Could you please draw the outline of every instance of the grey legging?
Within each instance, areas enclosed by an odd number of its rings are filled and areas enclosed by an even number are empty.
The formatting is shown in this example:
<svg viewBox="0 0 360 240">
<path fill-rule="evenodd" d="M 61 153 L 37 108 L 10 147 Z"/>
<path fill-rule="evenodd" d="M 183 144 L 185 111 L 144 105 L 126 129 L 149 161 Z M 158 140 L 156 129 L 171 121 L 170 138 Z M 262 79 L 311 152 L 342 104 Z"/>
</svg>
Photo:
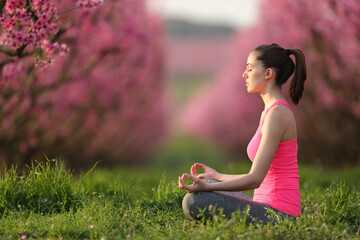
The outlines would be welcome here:
<svg viewBox="0 0 360 240">
<path fill-rule="evenodd" d="M 273 208 L 266 204 L 253 201 L 251 197 L 246 194 L 242 192 L 195 192 L 186 194 L 183 200 L 182 204 L 183 210 L 187 217 L 194 220 L 199 220 L 201 217 L 201 212 L 205 218 L 212 218 L 213 212 L 212 208 L 215 207 L 217 214 L 220 207 L 222 210 L 222 214 L 224 214 L 226 218 L 230 218 L 232 213 L 238 210 L 243 211 L 248 206 L 250 207 L 249 212 L 249 216 L 247 216 L 247 222 L 256 221 L 261 222 L 265 224 L 269 222 L 276 222 L 276 219 L 272 218 L 268 211 L 271 210 L 276 213 L 276 215 L 282 219 L 286 217 L 293 217 L 289 215 Z M 216 182 L 215 180 L 205 179 L 206 182 Z"/>
</svg>

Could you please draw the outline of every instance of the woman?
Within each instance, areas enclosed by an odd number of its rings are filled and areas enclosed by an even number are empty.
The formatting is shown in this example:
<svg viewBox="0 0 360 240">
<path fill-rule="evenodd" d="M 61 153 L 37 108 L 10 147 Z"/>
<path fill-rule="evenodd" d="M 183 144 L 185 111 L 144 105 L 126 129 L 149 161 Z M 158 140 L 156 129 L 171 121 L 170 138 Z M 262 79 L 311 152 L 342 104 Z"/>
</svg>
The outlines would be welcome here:
<svg viewBox="0 0 360 240">
<path fill-rule="evenodd" d="M 261 117 L 258 129 L 247 147 L 247 152 L 252 164 L 251 170 L 247 174 L 231 175 L 219 173 L 215 170 L 201 163 L 196 163 L 190 168 L 191 175 L 186 173 L 179 177 L 179 187 L 189 193 L 183 198 L 183 209 L 188 218 L 198 219 L 201 211 L 207 217 L 211 217 L 211 206 L 222 209 L 222 213 L 227 217 L 231 217 L 232 213 L 238 210 L 242 211 L 249 206 L 249 218 L 267 223 L 270 219 L 268 209 L 273 210 L 279 217 L 299 216 L 301 212 L 297 158 L 297 135 L 295 118 L 281 90 L 282 85 L 294 74 L 290 84 L 289 94 L 294 104 L 298 104 L 302 96 L 306 74 L 305 56 L 300 49 L 285 49 L 276 44 L 258 46 L 248 56 L 246 67 L 243 77 L 246 81 L 247 91 L 251 93 L 258 93 L 262 97 L 265 107 Z M 240 191 L 255 189 L 253 199 Z M 193 182 L 190 186 L 184 183 L 186 177 Z M 204 173 L 197 173 L 197 167 L 202 168 Z M 290 56 L 291 54 L 295 56 L 296 66 Z"/>
</svg>

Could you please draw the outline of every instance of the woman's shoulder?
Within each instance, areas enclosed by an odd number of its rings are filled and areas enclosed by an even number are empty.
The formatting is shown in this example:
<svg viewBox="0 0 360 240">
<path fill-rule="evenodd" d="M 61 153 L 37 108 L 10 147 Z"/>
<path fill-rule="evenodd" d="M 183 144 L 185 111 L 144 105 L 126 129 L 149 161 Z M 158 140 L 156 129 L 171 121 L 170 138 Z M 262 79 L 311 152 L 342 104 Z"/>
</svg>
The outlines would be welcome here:
<svg viewBox="0 0 360 240">
<path fill-rule="evenodd" d="M 269 111 L 267 118 L 269 119 L 264 120 L 268 122 L 265 124 L 265 128 L 272 131 L 278 132 L 281 136 L 281 141 L 288 141 L 293 139 L 296 138 L 297 134 L 296 127 L 296 123 L 294 115 L 292 111 L 288 106 L 284 105 L 277 105 Z"/>
<path fill-rule="evenodd" d="M 279 125 L 285 127 L 295 123 L 295 118 L 293 113 L 289 106 L 288 106 L 284 104 L 278 104 L 270 109 L 266 117 L 265 121 L 272 122 L 276 122 L 278 126 Z"/>
<path fill-rule="evenodd" d="M 267 115 L 272 116 L 276 116 L 286 118 L 293 118 L 294 116 L 292 111 L 290 107 L 284 104 L 278 104 L 270 109 Z"/>
</svg>

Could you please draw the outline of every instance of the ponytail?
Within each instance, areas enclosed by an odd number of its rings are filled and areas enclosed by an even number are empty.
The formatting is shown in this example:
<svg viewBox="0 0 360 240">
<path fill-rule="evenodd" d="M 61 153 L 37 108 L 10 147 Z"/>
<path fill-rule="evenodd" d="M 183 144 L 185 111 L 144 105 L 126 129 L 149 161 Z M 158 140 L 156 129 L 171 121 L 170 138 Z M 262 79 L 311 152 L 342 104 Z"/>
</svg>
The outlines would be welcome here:
<svg viewBox="0 0 360 240">
<path fill-rule="evenodd" d="M 303 53 L 300 49 L 289 49 L 286 51 L 290 53 L 288 54 L 293 54 L 295 57 L 296 62 L 295 67 L 294 74 L 290 84 L 289 94 L 294 104 L 298 104 L 302 96 L 304 89 L 304 83 L 307 77 L 306 66 L 305 57 Z"/>
</svg>

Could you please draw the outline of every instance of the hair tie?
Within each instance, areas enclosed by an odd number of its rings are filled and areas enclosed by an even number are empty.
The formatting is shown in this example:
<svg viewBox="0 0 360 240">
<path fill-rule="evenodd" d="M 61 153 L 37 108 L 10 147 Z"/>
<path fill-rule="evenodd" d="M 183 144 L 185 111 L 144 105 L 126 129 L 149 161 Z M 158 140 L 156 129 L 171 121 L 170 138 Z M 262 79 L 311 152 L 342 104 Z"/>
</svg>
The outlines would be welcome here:
<svg viewBox="0 0 360 240">
<path fill-rule="evenodd" d="M 286 52 L 289 57 L 292 53 L 290 49 L 286 49 Z"/>
</svg>

